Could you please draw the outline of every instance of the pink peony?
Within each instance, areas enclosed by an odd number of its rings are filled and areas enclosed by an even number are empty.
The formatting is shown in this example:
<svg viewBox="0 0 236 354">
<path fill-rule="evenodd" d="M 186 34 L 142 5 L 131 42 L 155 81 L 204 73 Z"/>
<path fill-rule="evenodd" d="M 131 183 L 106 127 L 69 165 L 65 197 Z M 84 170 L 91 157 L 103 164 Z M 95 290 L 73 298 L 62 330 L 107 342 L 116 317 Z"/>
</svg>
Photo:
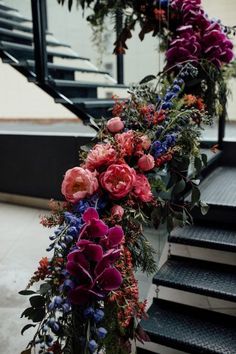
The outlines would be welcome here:
<svg viewBox="0 0 236 354">
<path fill-rule="evenodd" d="M 133 154 L 134 146 L 134 132 L 131 130 L 127 131 L 129 132 L 125 132 L 121 134 L 117 134 L 115 137 L 115 139 L 118 145 L 118 148 L 122 156 L 130 156 Z"/>
<path fill-rule="evenodd" d="M 121 206 L 117 205 L 114 205 L 111 210 L 111 216 L 116 218 L 120 220 L 121 220 L 124 214 L 124 210 Z"/>
<path fill-rule="evenodd" d="M 92 171 L 101 167 L 109 165 L 115 162 L 116 158 L 116 152 L 114 148 L 113 148 L 111 144 L 96 144 L 92 150 L 91 150 L 87 156 L 84 167 Z"/>
<path fill-rule="evenodd" d="M 107 129 L 112 133 L 117 133 L 124 129 L 124 124 L 120 117 L 115 117 L 108 120 L 107 125 Z"/>
<path fill-rule="evenodd" d="M 98 188 L 98 181 L 95 174 L 88 170 L 89 169 L 84 169 L 80 167 L 75 167 L 68 170 L 65 175 L 64 179 L 62 183 L 61 192 L 65 197 L 67 201 L 74 203 L 84 198 L 93 194 Z"/>
<path fill-rule="evenodd" d="M 134 169 L 129 167 L 127 164 L 113 164 L 108 168 L 106 172 L 102 173 L 100 176 L 100 181 L 103 188 L 109 192 L 111 196 L 115 199 L 117 199 L 125 197 L 133 188 L 136 181 L 136 173 Z"/>
<path fill-rule="evenodd" d="M 146 171 L 148 171 L 154 168 L 155 164 L 155 161 L 152 155 L 148 154 L 149 155 L 143 155 L 138 161 L 138 166 L 141 170 Z"/>
<path fill-rule="evenodd" d="M 151 188 L 147 178 L 142 174 L 137 174 L 136 178 L 136 182 L 134 188 L 134 195 L 144 202 L 148 202 L 152 201 L 153 197 L 151 190 Z"/>
</svg>

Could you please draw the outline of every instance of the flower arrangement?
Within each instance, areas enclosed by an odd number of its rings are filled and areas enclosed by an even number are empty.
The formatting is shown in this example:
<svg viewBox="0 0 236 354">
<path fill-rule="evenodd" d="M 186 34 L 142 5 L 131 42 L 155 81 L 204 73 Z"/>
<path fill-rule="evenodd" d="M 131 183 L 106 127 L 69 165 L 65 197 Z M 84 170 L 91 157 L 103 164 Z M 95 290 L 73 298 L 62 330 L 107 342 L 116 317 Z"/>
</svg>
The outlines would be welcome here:
<svg viewBox="0 0 236 354">
<path fill-rule="evenodd" d="M 107 121 L 101 121 L 96 143 L 91 147 L 84 147 L 81 152 L 81 165 L 68 170 L 64 177 L 61 190 L 66 200 L 64 204 L 52 202 L 52 216 L 42 218 L 42 224 L 48 227 L 56 227 L 50 238 L 51 242 L 47 250 L 52 255 L 42 259 L 27 288 L 20 293 L 30 296 L 30 306 L 21 314 L 33 322 L 23 328 L 22 333 L 28 328 L 37 326 L 36 334 L 23 353 L 31 353 L 31 348 L 39 348 L 37 353 L 92 353 L 123 354 L 131 352 L 131 341 L 135 339 L 148 340 L 137 322 L 145 316 L 146 302 L 139 302 L 138 285 L 133 272 L 138 268 L 150 275 L 155 271 L 154 251 L 144 236 L 142 224 L 152 222 L 157 228 L 160 223 L 167 222 L 168 230 L 191 221 L 190 209 L 196 205 L 200 205 L 204 213 L 206 206 L 199 201 L 200 195 L 197 185 L 196 175 L 206 161 L 206 156 L 200 154 L 198 140 L 203 124 L 210 123 L 203 102 L 194 96 L 189 97 L 183 94 L 186 77 L 197 75 L 197 69 L 190 64 L 186 64 L 169 87 L 158 94 L 151 86 L 146 84 L 132 88 L 130 92 L 130 99 L 121 102 L 116 97 L 113 109 L 114 117 Z M 187 169 L 191 161 L 195 164 L 195 172 L 189 176 Z M 182 197 L 187 191 L 192 195 L 188 203 Z M 41 282 L 38 291 L 31 290 L 37 281 Z M 160 197 L 164 192 L 165 198 Z"/>
</svg>

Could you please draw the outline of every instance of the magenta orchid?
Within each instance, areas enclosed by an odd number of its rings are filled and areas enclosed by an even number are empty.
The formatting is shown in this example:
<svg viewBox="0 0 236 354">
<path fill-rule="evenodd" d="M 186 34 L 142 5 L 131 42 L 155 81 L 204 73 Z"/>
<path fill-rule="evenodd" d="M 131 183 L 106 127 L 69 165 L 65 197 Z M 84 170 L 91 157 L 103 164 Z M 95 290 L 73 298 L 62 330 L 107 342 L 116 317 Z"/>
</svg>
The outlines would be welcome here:
<svg viewBox="0 0 236 354">
<path fill-rule="evenodd" d="M 67 258 L 67 270 L 70 275 L 77 286 L 69 291 L 68 296 L 70 300 L 73 304 L 80 305 L 87 303 L 93 299 L 101 299 L 108 294 L 108 292 L 119 288 L 122 282 L 122 278 L 120 272 L 113 266 L 120 256 L 120 246 L 124 238 L 124 234 L 123 229 L 119 226 L 115 226 L 109 229 L 105 223 L 99 219 L 99 215 L 95 208 L 88 208 L 83 215 L 83 220 L 85 223 L 80 233 L 78 242 L 76 244 L 77 248 L 70 252 Z M 95 238 L 99 240 L 96 242 L 90 240 Z"/>
</svg>

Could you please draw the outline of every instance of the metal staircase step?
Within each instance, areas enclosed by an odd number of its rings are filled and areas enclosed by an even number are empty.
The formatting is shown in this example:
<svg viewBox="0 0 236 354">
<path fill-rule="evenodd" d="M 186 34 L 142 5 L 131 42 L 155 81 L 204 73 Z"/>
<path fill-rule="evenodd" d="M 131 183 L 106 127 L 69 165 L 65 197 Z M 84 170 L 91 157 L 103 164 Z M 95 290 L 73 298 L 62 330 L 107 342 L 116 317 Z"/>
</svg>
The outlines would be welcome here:
<svg viewBox="0 0 236 354">
<path fill-rule="evenodd" d="M 217 222 L 219 223 L 235 225 L 236 205 L 236 167 L 220 166 L 213 171 L 200 185 L 201 196 L 201 200 L 209 205 L 210 209 L 207 215 L 203 217 L 198 210 L 194 211 L 193 216 L 196 220 L 203 220 L 206 222 L 216 223 Z"/>
<path fill-rule="evenodd" d="M 236 354 L 236 324 L 235 317 L 193 307 L 158 299 L 154 299 L 153 303 L 148 311 L 149 319 L 141 321 L 141 325 L 150 337 L 153 342 L 194 354 Z"/>
<path fill-rule="evenodd" d="M 2 9 L 0 9 L 0 17 L 3 18 L 13 20 L 19 22 L 31 22 L 31 20 L 22 16 L 17 12 L 13 14 L 13 13 L 9 11 L 5 11 Z"/>
<path fill-rule="evenodd" d="M 100 83 L 82 82 L 70 80 L 54 80 L 55 83 L 57 87 L 85 87 L 89 86 L 98 87 L 102 87 L 107 88 L 105 87 L 112 88 L 128 88 L 128 86 L 121 84 L 114 84 Z"/>
<path fill-rule="evenodd" d="M 231 301 L 236 301 L 236 267 L 230 265 L 222 264 L 183 257 L 175 256 L 171 256 L 152 279 L 154 284 L 200 294 Z"/>
<path fill-rule="evenodd" d="M 13 11 L 18 12 L 18 10 L 5 5 L 5 4 L 0 3 L 0 10 L 5 11 Z"/>
<path fill-rule="evenodd" d="M 179 227 L 174 229 L 171 233 L 169 237 L 169 242 L 187 245 L 207 248 L 220 250 L 225 251 L 236 252 L 236 231 L 217 227 L 210 227 L 198 225 L 194 225 L 192 226 L 186 226 L 182 228 Z"/>
<path fill-rule="evenodd" d="M 32 46 L 14 43 L 9 42 L 5 41 L 0 41 L 0 50 L 5 51 L 12 55 L 16 57 L 18 61 L 30 59 L 33 60 L 34 58 L 34 51 Z M 82 57 L 71 51 L 71 53 L 65 53 L 59 50 L 56 50 L 48 49 L 48 60 L 51 61 L 53 60 L 53 57 L 58 57 L 72 59 L 89 60 L 88 58 Z"/>
<path fill-rule="evenodd" d="M 32 27 L 25 25 L 19 22 L 14 21 L 9 19 L 0 18 L 0 27 L 2 28 L 6 28 L 12 30 L 12 29 L 16 29 L 20 30 L 24 32 L 28 32 L 31 33 L 33 32 Z"/>
<path fill-rule="evenodd" d="M 111 84 L 95 82 L 82 82 L 70 80 L 54 80 L 55 86 L 64 94 L 70 99 L 79 97 L 84 98 L 97 98 L 97 89 L 99 88 L 114 89 L 123 89 L 127 88 L 127 86 L 118 84 Z"/>
<path fill-rule="evenodd" d="M 52 63 L 48 63 L 48 68 L 49 72 L 53 78 L 58 79 L 60 79 L 64 77 L 70 77 L 74 80 L 74 73 L 76 72 L 87 73 L 105 75 L 109 75 L 109 73 L 105 71 L 88 68 L 78 67 L 72 67 L 64 65 L 59 65 Z M 17 64 L 23 66 L 21 67 L 29 68 L 34 70 L 35 65 L 35 61 L 33 60 L 26 60 L 28 61 L 23 61 Z"/>
<path fill-rule="evenodd" d="M 4 28 L 0 28 L 0 40 L 5 41 L 11 42 L 19 44 L 31 45 L 33 42 L 33 36 L 31 33 L 27 33 L 23 32 L 20 30 L 15 31 Z M 65 45 L 56 40 L 48 39 L 47 40 L 47 45 L 54 46 L 64 46 L 68 47 L 68 45 Z M 1 24 L 1 20 L 0 22 Z"/>
</svg>

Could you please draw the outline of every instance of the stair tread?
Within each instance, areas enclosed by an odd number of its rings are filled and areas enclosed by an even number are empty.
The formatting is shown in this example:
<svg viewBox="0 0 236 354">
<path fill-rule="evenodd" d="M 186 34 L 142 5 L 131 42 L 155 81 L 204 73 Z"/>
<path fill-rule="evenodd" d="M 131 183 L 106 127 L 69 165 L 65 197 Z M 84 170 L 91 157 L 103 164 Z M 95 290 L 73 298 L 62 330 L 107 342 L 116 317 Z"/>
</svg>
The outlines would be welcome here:
<svg viewBox="0 0 236 354">
<path fill-rule="evenodd" d="M 77 98 L 73 99 L 69 99 L 72 103 L 80 105 L 83 105 L 87 107 L 106 106 L 110 106 L 114 105 L 114 101 L 113 99 L 97 98 L 96 99 L 92 98 Z M 61 98 L 56 99 L 57 104 L 58 103 L 64 103 L 65 101 L 65 99 Z"/>
<path fill-rule="evenodd" d="M 1 4 L 0 2 L 0 10 L 7 11 L 13 11 L 18 12 L 18 10 L 10 7 L 4 4 Z"/>
<path fill-rule="evenodd" d="M 211 205 L 232 207 L 236 208 L 236 167 L 220 166 L 204 180 L 200 186 L 201 194 L 201 200 Z"/>
<path fill-rule="evenodd" d="M 222 264 L 183 257 L 175 256 L 171 256 L 153 278 L 153 284 L 160 285 L 187 291 L 232 301 L 236 301 L 236 267 L 230 265 Z"/>
<path fill-rule="evenodd" d="M 152 341 L 164 345 L 191 353 L 196 354 L 236 354 L 236 330 L 235 317 L 197 308 L 190 306 L 179 304 L 164 300 L 154 299 L 153 303 L 148 311 L 149 319 L 141 321 L 141 325 L 150 337 Z"/>
<path fill-rule="evenodd" d="M 128 88 L 128 86 L 121 84 L 112 84 L 102 83 L 84 82 L 69 80 L 54 80 L 55 84 L 59 87 L 96 87 L 121 88 Z"/>
<path fill-rule="evenodd" d="M 107 74 L 108 75 L 110 74 L 106 71 L 99 70 L 80 67 L 73 67 L 64 65 L 60 65 L 52 63 L 48 63 L 48 68 L 52 69 L 53 70 L 74 71 L 72 72 L 77 71 L 89 73 Z M 19 63 L 23 66 L 25 66 L 34 67 L 35 63 L 33 60 L 28 60 L 25 62 Z"/>
<path fill-rule="evenodd" d="M 27 40 L 33 42 L 33 34 L 24 32 L 20 30 L 16 32 L 16 31 L 3 28 L 0 28 L 0 37 L 1 39 L 1 35 L 5 35 L 11 38 L 18 39 L 22 39 Z M 68 45 L 63 44 L 56 40 L 47 39 L 47 45 L 56 46 L 64 46 L 68 47 Z"/>
<path fill-rule="evenodd" d="M 236 231 L 229 229 L 222 228 L 216 227 L 212 227 L 197 225 L 191 225 L 193 226 L 178 227 L 174 229 L 171 233 L 169 237 L 169 242 L 208 248 L 236 252 Z"/>
<path fill-rule="evenodd" d="M 23 31 L 32 33 L 33 32 L 32 27 L 27 26 L 21 23 L 13 21 L 13 20 L 8 19 L 0 18 L 0 27 L 2 23 L 3 24 L 10 26 L 12 26 L 14 28 L 19 29 Z"/>
<path fill-rule="evenodd" d="M 33 53 L 33 47 L 28 45 L 19 44 L 5 41 L 0 41 L 0 47 L 4 50 L 17 50 L 22 51 L 22 50 L 26 51 L 30 53 Z M 67 58 L 74 59 L 89 60 L 88 58 L 82 57 L 76 54 L 72 53 L 65 53 L 58 51 L 53 50 L 51 49 L 47 49 L 48 55 L 49 55 Z"/>
<path fill-rule="evenodd" d="M 32 33 L 33 31 L 33 27 L 28 25 L 28 22 L 26 26 L 26 24 L 22 24 L 21 22 L 17 22 L 13 20 L 2 18 L 0 18 L 0 26 L 1 28 L 1 24 L 5 24 L 11 26 L 15 29 L 18 29 L 24 32 L 27 32 Z M 45 32 L 48 34 L 52 34 L 51 32 L 47 31 Z"/>
<path fill-rule="evenodd" d="M 12 19 L 19 22 L 31 22 L 31 20 L 22 16 L 17 12 L 13 14 L 11 12 L 5 11 L 0 9 L 0 17 Z"/>
</svg>

